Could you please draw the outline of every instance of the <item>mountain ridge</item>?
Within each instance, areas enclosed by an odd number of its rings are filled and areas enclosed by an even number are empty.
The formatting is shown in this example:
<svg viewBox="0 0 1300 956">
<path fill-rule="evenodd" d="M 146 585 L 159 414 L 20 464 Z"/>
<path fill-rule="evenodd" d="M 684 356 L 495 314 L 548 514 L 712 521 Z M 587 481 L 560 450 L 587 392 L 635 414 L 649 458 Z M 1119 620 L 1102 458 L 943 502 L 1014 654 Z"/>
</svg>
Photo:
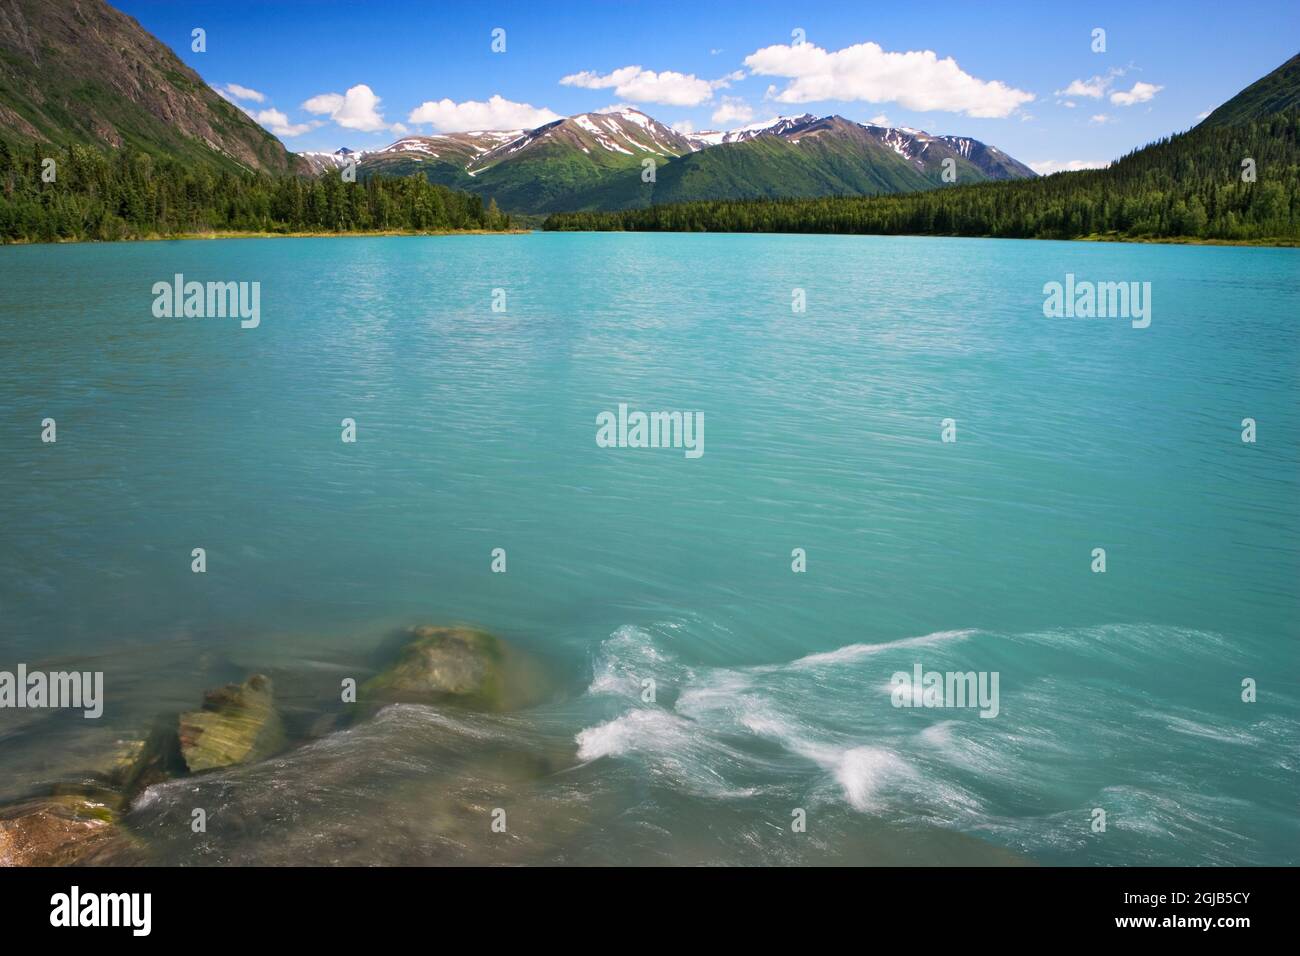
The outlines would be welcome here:
<svg viewBox="0 0 1300 956">
<path fill-rule="evenodd" d="M 790 197 L 911 191 L 942 184 L 947 159 L 958 182 L 1035 177 L 1033 170 L 996 148 L 969 137 L 930 134 L 916 129 L 859 123 L 837 115 L 779 117 L 727 131 L 683 134 L 633 107 L 581 113 L 523 131 L 409 135 L 380 150 L 356 154 L 360 175 L 421 173 L 434 182 L 469 190 L 497 201 L 503 210 L 530 213 L 588 209 L 619 209 L 704 198 Z M 318 171 L 339 166 L 334 154 L 305 154 Z M 648 182 L 642 177 L 646 159 L 655 162 L 654 178 Z"/>
<path fill-rule="evenodd" d="M 1214 110 L 1199 125 L 1203 127 L 1211 127 L 1236 123 L 1261 118 L 1283 112 L 1300 109 L 1300 54 L 1296 54 L 1273 71 L 1251 84 Z"/>
<path fill-rule="evenodd" d="M 947 185 L 942 188 L 890 195 L 697 201 L 610 212 L 555 213 L 543 224 L 545 229 L 813 233 L 1155 241 L 1196 241 L 1300 246 L 1300 66 L 1294 57 L 1228 101 L 1220 118 L 1131 151 L 1107 167 L 1018 180 Z M 968 156 L 975 147 L 957 143 Z M 1243 157 L 1251 159 L 1247 176 Z"/>
<path fill-rule="evenodd" d="M 157 156 L 170 156 L 222 166 L 270 172 L 289 172 L 305 168 L 279 140 L 222 97 L 167 47 L 129 16 L 99 0 L 62 3 L 43 0 L 0 0 L 0 138 L 137 149 Z"/>
</svg>

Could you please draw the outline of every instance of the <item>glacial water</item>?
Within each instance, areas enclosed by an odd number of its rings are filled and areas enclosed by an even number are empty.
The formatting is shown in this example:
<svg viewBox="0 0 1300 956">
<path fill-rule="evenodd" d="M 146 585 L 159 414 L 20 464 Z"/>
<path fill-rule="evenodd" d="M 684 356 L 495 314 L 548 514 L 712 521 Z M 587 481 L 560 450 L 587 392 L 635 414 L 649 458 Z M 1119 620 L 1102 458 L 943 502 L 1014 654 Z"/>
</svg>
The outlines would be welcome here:
<svg viewBox="0 0 1300 956">
<path fill-rule="evenodd" d="M 269 673 L 296 746 L 269 761 L 150 787 L 126 822 L 160 863 L 792 863 L 1293 864 L 1300 861 L 1300 251 L 883 237 L 535 234 L 518 236 L 202 241 L 0 248 L 0 666 L 104 671 L 107 703 L 99 721 L 66 711 L 0 710 L 0 802 L 87 774 L 157 715 L 196 707 L 204 688 Z M 399 704 L 362 723 L 341 717 L 340 680 L 375 674 L 382 645 L 410 624 L 474 622 L 541 658 L 552 680 L 544 703 L 503 714 Z M 152 287 L 179 272 L 187 279 L 260 282 L 260 320 L 154 317 Z M 704 450 L 598 447 L 596 417 L 623 404 L 634 410 L 703 412 Z M 1044 318 L 1044 283 L 1082 280 L 1150 282 L 1152 320 Z M 924 670 L 999 674 L 999 709 L 893 707 L 891 674 Z M 190 832 L 192 807 L 207 810 L 208 833 Z M 356 443 L 340 441 L 342 419 L 356 420 Z M 41 441 L 43 419 L 56 419 L 57 442 Z M 490 829 L 495 808 L 507 811 L 507 833 Z M 207 572 L 190 571 L 197 547 L 206 548 Z M 1256 442 L 1242 442 L 1243 418 L 1256 420 Z"/>
</svg>

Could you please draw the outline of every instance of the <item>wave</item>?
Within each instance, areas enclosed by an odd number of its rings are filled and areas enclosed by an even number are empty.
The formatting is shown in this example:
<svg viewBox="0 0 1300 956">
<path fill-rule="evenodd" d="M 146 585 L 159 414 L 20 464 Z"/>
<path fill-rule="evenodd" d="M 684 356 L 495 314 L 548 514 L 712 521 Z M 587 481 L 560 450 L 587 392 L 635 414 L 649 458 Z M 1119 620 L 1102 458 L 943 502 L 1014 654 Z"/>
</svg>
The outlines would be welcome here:
<svg viewBox="0 0 1300 956">
<path fill-rule="evenodd" d="M 1233 639 L 1211 632 L 1141 623 L 1003 633 L 972 629 L 946 630 L 878 643 L 854 643 L 779 664 L 715 667 L 684 663 L 667 645 L 680 647 L 682 635 L 666 625 L 619 627 L 597 650 L 587 694 L 593 702 L 622 711 L 580 731 L 576 738 L 583 761 L 613 759 L 706 796 L 724 799 L 778 792 L 794 800 L 827 803 L 888 820 L 938 825 L 988 837 L 1023 851 L 1063 860 L 1121 859 L 1124 852 L 1151 862 L 1176 859 L 1192 838 L 1204 839 L 1206 860 L 1251 862 L 1257 835 L 1234 819 L 1265 819 L 1285 807 L 1297 784 L 1294 760 L 1265 761 L 1252 787 L 1236 788 L 1242 749 L 1275 747 L 1278 735 L 1296 727 L 1295 715 L 1269 714 L 1264 722 L 1234 702 L 1234 691 L 1207 693 L 1224 682 L 1225 663 L 1246 656 Z M 981 719 L 977 709 L 898 707 L 890 697 L 890 675 L 920 663 L 926 670 L 1001 671 L 1001 710 L 995 719 Z M 1110 844 L 1089 843 L 1091 814 L 1109 800 L 1119 811 Z M 1172 805 L 1188 811 L 1184 824 L 1174 827 Z"/>
</svg>

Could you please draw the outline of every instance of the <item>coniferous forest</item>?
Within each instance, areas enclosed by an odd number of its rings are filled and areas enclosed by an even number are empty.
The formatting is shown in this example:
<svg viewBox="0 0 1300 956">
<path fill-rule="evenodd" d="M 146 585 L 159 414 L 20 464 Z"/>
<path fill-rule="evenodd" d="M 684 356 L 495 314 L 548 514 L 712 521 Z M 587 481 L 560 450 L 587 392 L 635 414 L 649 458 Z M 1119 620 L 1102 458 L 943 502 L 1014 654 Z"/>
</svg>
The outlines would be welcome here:
<svg viewBox="0 0 1300 956">
<path fill-rule="evenodd" d="M 737 201 L 705 201 L 612 212 L 559 213 L 548 217 L 544 228 L 557 230 L 698 231 L 946 235 L 980 237 L 1071 239 L 1088 237 L 1288 242 L 1300 240 L 1300 113 L 1290 112 L 1230 125 L 1202 126 L 1132 152 L 1105 169 L 1063 173 L 1036 179 L 949 186 L 910 194 Z"/>
<path fill-rule="evenodd" d="M 317 177 L 232 171 L 124 149 L 107 152 L 80 144 L 57 149 L 49 145 L 12 146 L 0 139 L 0 241 L 114 240 L 215 232 L 282 233 L 313 232 L 490 230 L 509 229 L 512 223 L 490 202 L 486 209 L 481 198 L 428 182 L 424 176 L 372 177 L 352 184 L 335 172 Z"/>
</svg>

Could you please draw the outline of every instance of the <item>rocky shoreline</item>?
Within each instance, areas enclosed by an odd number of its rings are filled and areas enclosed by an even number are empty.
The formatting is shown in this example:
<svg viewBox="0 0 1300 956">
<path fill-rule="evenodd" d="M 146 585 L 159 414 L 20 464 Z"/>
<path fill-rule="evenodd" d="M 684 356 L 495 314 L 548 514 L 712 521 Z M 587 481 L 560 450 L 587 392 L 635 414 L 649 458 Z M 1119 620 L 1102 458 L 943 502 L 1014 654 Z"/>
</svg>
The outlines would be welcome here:
<svg viewBox="0 0 1300 956">
<path fill-rule="evenodd" d="M 199 709 L 160 717 L 146 733 L 125 742 L 77 782 L 51 784 L 21 800 L 0 806 L 0 866 L 132 865 L 149 862 L 148 846 L 125 821 L 134 801 L 150 787 L 170 781 L 195 777 L 238 766 L 257 764 L 311 742 L 312 736 L 295 738 L 282 718 L 271 677 L 252 673 L 244 681 L 209 690 Z M 388 704 L 448 705 L 475 711 L 500 712 L 533 703 L 546 694 L 537 666 L 508 643 L 486 631 L 464 625 L 411 627 L 393 661 L 358 688 L 355 679 L 345 678 L 340 685 L 341 714 L 321 716 L 325 728 L 337 726 L 341 718 L 352 726 L 369 720 Z"/>
</svg>

